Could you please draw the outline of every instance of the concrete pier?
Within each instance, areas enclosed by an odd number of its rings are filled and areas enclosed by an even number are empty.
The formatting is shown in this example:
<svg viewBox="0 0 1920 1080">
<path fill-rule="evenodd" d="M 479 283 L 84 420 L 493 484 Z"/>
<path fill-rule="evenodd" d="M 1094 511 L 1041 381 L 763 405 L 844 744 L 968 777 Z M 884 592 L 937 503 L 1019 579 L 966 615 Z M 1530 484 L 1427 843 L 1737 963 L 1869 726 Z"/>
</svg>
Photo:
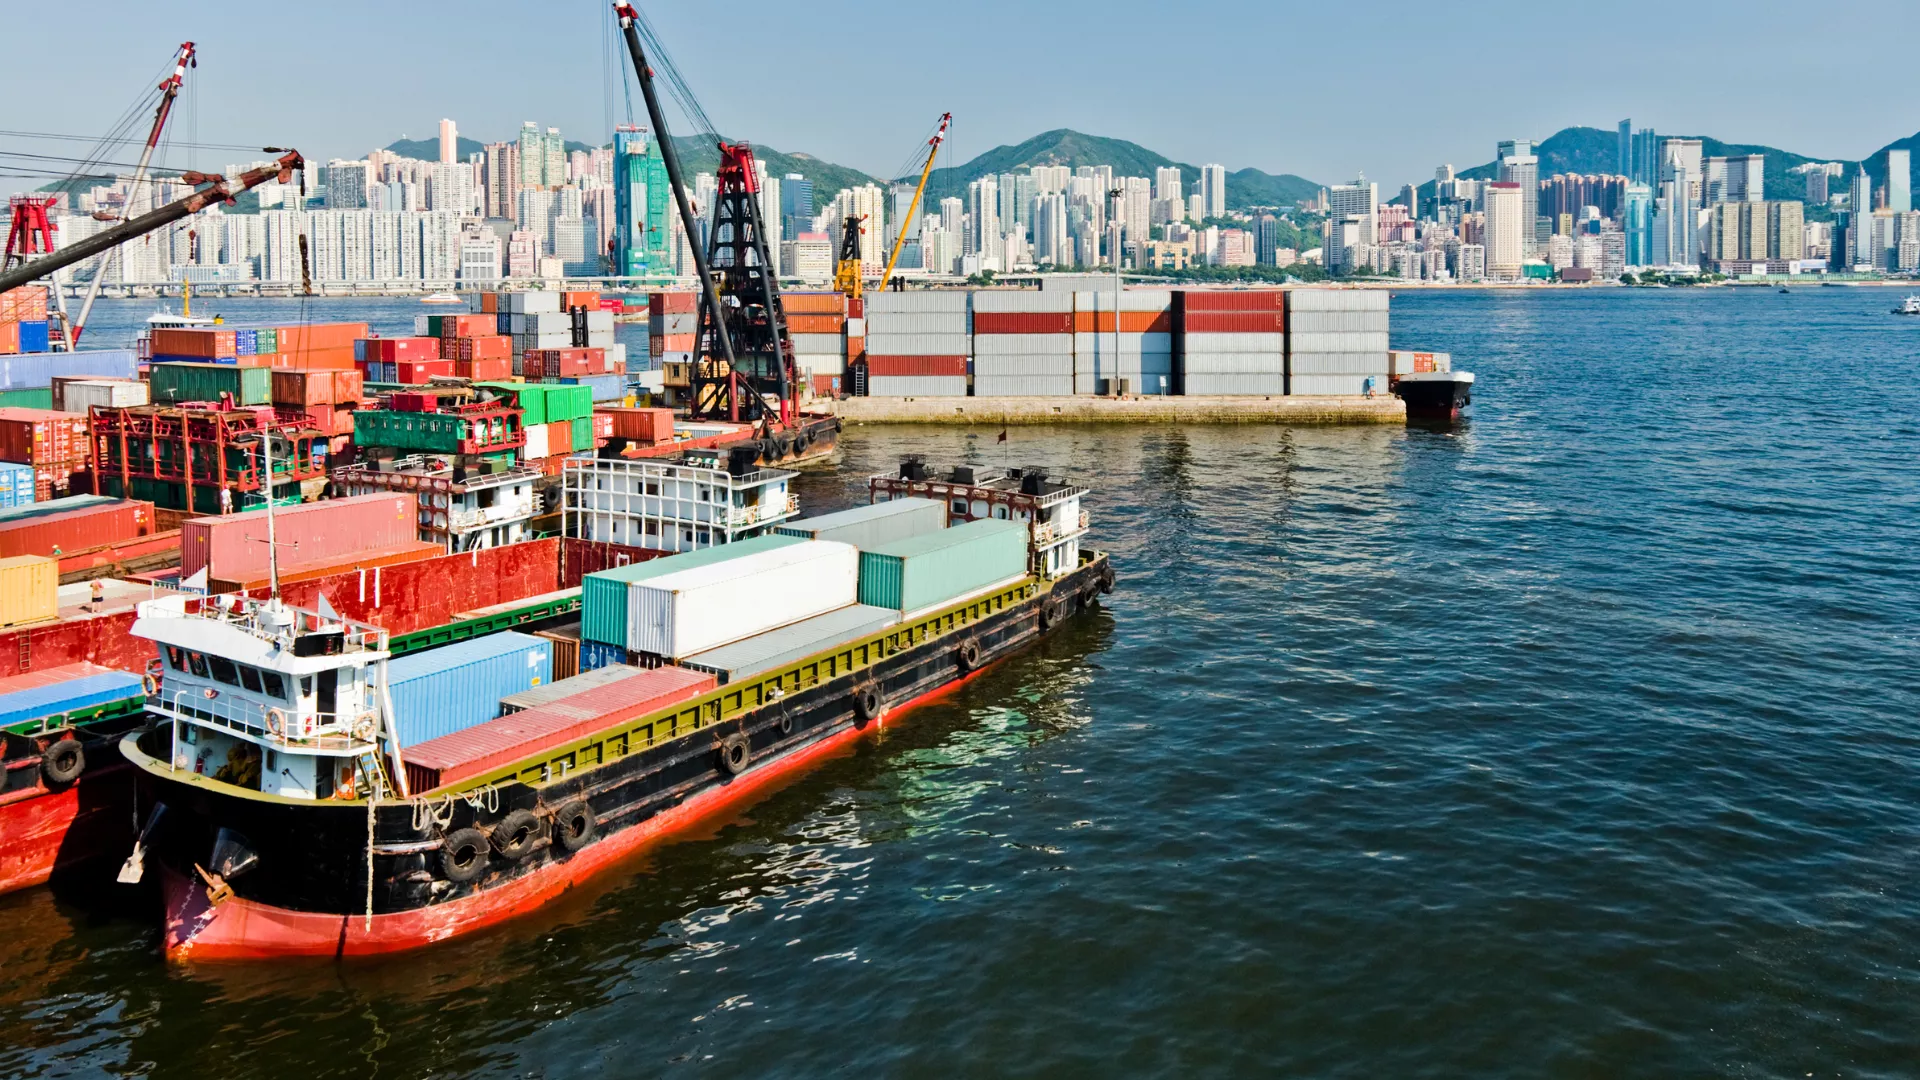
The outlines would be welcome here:
<svg viewBox="0 0 1920 1080">
<path fill-rule="evenodd" d="M 1403 402 L 1383 393 L 1376 397 L 1206 397 L 1154 396 L 1115 398 L 1085 396 L 1063 397 L 856 397 L 815 403 L 814 408 L 830 407 L 845 424 L 1035 425 L 1073 423 L 1190 424 L 1290 424 L 1307 425 L 1404 423 L 1406 415 Z"/>
</svg>

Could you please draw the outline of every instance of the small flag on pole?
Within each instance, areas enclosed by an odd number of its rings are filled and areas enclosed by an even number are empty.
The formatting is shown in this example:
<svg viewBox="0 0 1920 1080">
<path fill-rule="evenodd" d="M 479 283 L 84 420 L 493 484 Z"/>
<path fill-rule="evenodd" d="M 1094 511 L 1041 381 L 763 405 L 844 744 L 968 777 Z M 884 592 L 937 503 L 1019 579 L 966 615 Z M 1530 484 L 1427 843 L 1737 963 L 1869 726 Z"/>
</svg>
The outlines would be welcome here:
<svg viewBox="0 0 1920 1080">
<path fill-rule="evenodd" d="M 997 442 L 1004 443 L 1007 441 L 1008 435 L 1007 430 L 1004 428 L 998 435 Z"/>
</svg>

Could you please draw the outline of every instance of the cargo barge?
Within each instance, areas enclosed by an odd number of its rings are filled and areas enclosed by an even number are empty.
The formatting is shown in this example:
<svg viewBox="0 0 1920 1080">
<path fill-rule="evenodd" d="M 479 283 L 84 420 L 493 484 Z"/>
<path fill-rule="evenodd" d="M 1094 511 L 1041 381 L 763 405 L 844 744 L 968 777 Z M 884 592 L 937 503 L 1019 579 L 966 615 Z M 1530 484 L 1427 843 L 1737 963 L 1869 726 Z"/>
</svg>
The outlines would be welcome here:
<svg viewBox="0 0 1920 1080">
<path fill-rule="evenodd" d="M 587 624 L 626 624 L 632 637 L 625 671 L 588 671 L 578 692 L 558 684 L 503 697 L 505 715 L 408 747 L 388 686 L 395 641 L 382 629 L 332 612 L 235 597 L 163 599 L 144 605 L 133 633 L 159 643 L 166 687 L 147 701 L 157 722 L 120 740 L 137 774 L 142 832 L 128 869 L 161 877 L 165 899 L 163 945 L 169 958 L 204 960 L 381 954 L 425 946 L 528 912 L 607 868 L 651 838 L 763 791 L 772 781 L 1030 645 L 1097 601 L 1115 580 L 1107 555 L 1079 547 L 1087 523 L 1078 488 L 1031 470 L 1008 477 L 963 469 L 935 478 L 913 460 L 899 474 L 870 481 L 875 503 L 909 499 L 945 508 L 944 535 L 900 538 L 894 525 L 871 532 L 862 547 L 801 535 L 757 541 L 735 561 L 845 576 L 843 547 L 859 559 L 859 601 L 889 615 L 849 608 L 803 632 L 784 614 L 692 603 L 753 594 L 754 582 L 699 551 L 671 557 L 685 567 L 630 581 L 613 617 L 590 606 L 605 590 L 588 588 Z M 1008 529 L 1017 534 L 1012 576 L 1004 576 Z M 987 552 L 969 564 L 941 552 Z M 826 633 L 798 651 L 788 639 Z"/>
</svg>

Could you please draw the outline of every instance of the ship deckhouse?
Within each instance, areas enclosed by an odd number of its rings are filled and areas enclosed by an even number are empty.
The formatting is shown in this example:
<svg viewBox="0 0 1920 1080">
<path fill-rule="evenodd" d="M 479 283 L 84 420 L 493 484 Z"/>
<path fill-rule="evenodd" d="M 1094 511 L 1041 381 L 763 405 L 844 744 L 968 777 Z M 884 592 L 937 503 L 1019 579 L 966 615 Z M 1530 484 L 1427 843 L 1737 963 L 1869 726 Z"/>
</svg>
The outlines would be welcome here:
<svg viewBox="0 0 1920 1080">
<path fill-rule="evenodd" d="M 140 603 L 132 634 L 156 642 L 164 669 L 158 690 L 149 697 L 148 710 L 172 723 L 171 770 L 191 772 L 268 794 L 297 799 L 353 798 L 371 791 L 385 792 L 386 778 L 380 754 L 385 725 L 386 631 L 332 614 L 295 609 L 276 600 L 262 601 L 235 596 L 202 598 L 179 595 Z"/>
</svg>

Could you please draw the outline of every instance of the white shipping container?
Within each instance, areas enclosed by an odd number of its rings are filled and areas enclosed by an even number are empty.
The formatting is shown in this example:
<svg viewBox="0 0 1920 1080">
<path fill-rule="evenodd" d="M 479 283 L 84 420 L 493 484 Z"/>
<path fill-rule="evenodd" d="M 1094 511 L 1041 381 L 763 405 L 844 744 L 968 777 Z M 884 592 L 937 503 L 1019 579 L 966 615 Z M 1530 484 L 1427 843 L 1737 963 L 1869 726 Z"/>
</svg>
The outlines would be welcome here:
<svg viewBox="0 0 1920 1080">
<path fill-rule="evenodd" d="M 1190 370 L 1185 374 L 1184 391 L 1185 396 L 1279 396 L 1285 393 L 1284 376 L 1278 372 L 1267 374 L 1219 374 L 1197 373 Z"/>
<path fill-rule="evenodd" d="M 1310 375 L 1294 374 L 1289 381 L 1290 393 L 1294 396 L 1358 396 L 1363 394 L 1366 381 L 1370 377 L 1375 379 L 1375 395 L 1385 395 L 1387 387 L 1384 374 L 1371 376 L 1363 374 L 1324 374 Z"/>
<path fill-rule="evenodd" d="M 85 414 L 90 407 L 114 408 L 145 405 L 149 403 L 149 383 L 134 381 L 99 381 L 88 380 L 67 382 L 63 391 L 63 412 Z"/>
<path fill-rule="evenodd" d="M 1169 333 L 1120 333 L 1118 345 L 1121 358 L 1162 355 L 1171 356 L 1173 349 L 1173 335 Z M 1106 359 L 1115 355 L 1115 335 L 1111 333 L 1087 333 L 1073 334 L 1076 361 L 1084 362 L 1095 358 Z"/>
<path fill-rule="evenodd" d="M 1147 289 L 1130 289 L 1120 292 L 1120 310 L 1124 312 L 1158 312 L 1171 311 L 1173 303 L 1173 292 L 1169 290 Z M 1114 310 L 1114 295 L 1111 289 L 1075 292 L 1075 310 L 1079 312 L 1110 312 Z"/>
<path fill-rule="evenodd" d="M 1059 374 L 987 374 L 976 371 L 974 378 L 975 397 L 1007 396 L 1024 397 L 1073 396 L 1075 388 L 1075 376 L 1070 372 Z"/>
<path fill-rule="evenodd" d="M 850 317 L 846 320 L 845 331 L 848 338 L 863 338 L 866 332 L 866 320 L 862 317 Z"/>
<path fill-rule="evenodd" d="M 982 290 L 974 293 L 972 308 L 975 312 L 1013 312 L 1068 313 L 1074 310 L 1074 294 L 1070 292 L 1051 292 L 1023 290 Z"/>
<path fill-rule="evenodd" d="M 873 333 L 866 338 L 866 351 L 869 355 L 886 356 L 965 356 L 971 354 L 972 337 L 963 333 Z"/>
<path fill-rule="evenodd" d="M 1246 375 L 1265 374 L 1279 375 L 1285 371 L 1285 358 L 1278 354 L 1234 353 L 1212 355 L 1187 355 L 1182 369 L 1190 374 L 1198 373 Z"/>
<path fill-rule="evenodd" d="M 507 297 L 508 305 L 507 310 L 512 314 L 561 313 L 561 297 L 559 293 L 548 291 L 511 292 Z"/>
<path fill-rule="evenodd" d="M 806 375 L 839 375 L 844 373 L 845 367 L 844 358 L 838 354 L 795 353 L 795 366 Z"/>
<path fill-rule="evenodd" d="M 974 361 L 973 371 L 976 379 L 984 375 L 1007 376 L 1040 376 L 1057 375 L 1072 376 L 1075 365 L 1071 354 L 1029 354 L 1025 355 L 999 355 L 977 356 Z"/>
<path fill-rule="evenodd" d="M 417 314 L 414 318 L 414 337 L 431 337 L 429 320 L 430 316 Z"/>
<path fill-rule="evenodd" d="M 838 334 L 792 334 L 791 336 L 796 353 L 806 353 L 820 355 L 828 354 L 841 355 L 844 349 L 843 337 Z"/>
<path fill-rule="evenodd" d="M 809 541 L 635 582 L 629 584 L 627 648 L 676 660 L 850 605 L 858 600 L 859 551 L 850 545 L 823 541 Z"/>
<path fill-rule="evenodd" d="M 930 335 L 970 335 L 970 318 L 965 312 L 943 313 L 885 313 L 875 312 L 867 318 L 867 336 Z"/>
<path fill-rule="evenodd" d="M 1385 353 L 1364 352 L 1340 353 L 1297 354 L 1289 358 L 1289 371 L 1295 375 L 1343 375 L 1347 374 L 1374 375 L 1387 375 L 1389 368 Z"/>
<path fill-rule="evenodd" d="M 649 323 L 649 332 L 651 336 L 669 336 L 694 334 L 698 332 L 698 314 L 693 312 L 669 313 L 652 316 Z"/>
<path fill-rule="evenodd" d="M 605 331 L 611 333 L 615 328 L 615 321 L 613 312 L 602 310 L 588 310 L 586 314 L 586 325 L 589 332 Z"/>
<path fill-rule="evenodd" d="M 510 315 L 510 327 L 512 333 L 542 335 L 559 333 L 571 338 L 572 328 L 571 316 L 563 312 L 531 313 Z"/>
<path fill-rule="evenodd" d="M 916 313 L 955 312 L 964 313 L 969 310 L 969 293 L 961 290 L 927 290 L 910 292 L 885 292 L 868 294 L 865 298 L 866 317 L 871 318 L 882 313 Z"/>
<path fill-rule="evenodd" d="M 1067 333 L 1055 334 L 997 334 L 975 335 L 973 339 L 973 354 L 977 357 L 1001 355 L 1010 356 L 1045 355 L 1056 354 L 1071 358 L 1075 349 L 1075 335 Z"/>
<path fill-rule="evenodd" d="M 875 397 L 966 397 L 968 392 L 968 380 L 966 376 L 870 376 L 868 380 L 868 394 Z"/>
<path fill-rule="evenodd" d="M 550 447 L 547 424 L 529 425 L 525 430 L 526 440 L 522 458 L 529 462 L 537 462 L 550 456 Z"/>
<path fill-rule="evenodd" d="M 1248 353 L 1271 353 L 1277 356 L 1284 353 L 1286 345 L 1286 336 L 1281 333 L 1217 333 L 1203 334 L 1187 333 L 1183 339 L 1184 350 L 1187 355 L 1243 352 Z"/>
<path fill-rule="evenodd" d="M 613 331 L 590 331 L 587 336 L 586 347 L 608 349 L 617 343 L 616 336 Z"/>
<path fill-rule="evenodd" d="M 627 354 L 625 344 L 616 342 L 611 344 L 604 346 L 612 371 L 616 372 L 624 372 L 626 368 Z"/>
<path fill-rule="evenodd" d="M 1172 375 L 1170 371 L 1150 371 L 1143 373 L 1137 370 L 1124 369 L 1119 371 L 1076 371 L 1074 375 L 1075 392 L 1079 395 L 1113 395 L 1123 393 L 1130 395 L 1163 395 L 1171 393 Z"/>
<path fill-rule="evenodd" d="M 1390 294 L 1386 289 L 1298 288 L 1287 291 L 1287 312 L 1289 316 L 1297 312 L 1334 311 L 1372 311 L 1385 312 L 1389 310 Z"/>
<path fill-rule="evenodd" d="M 1386 332 L 1390 325 L 1390 313 L 1384 312 L 1307 312 L 1289 315 L 1286 330 L 1293 333 L 1332 332 L 1365 332 L 1369 331 Z"/>
<path fill-rule="evenodd" d="M 1388 346 L 1388 333 L 1384 330 L 1373 332 L 1292 332 L 1289 337 L 1289 351 L 1294 355 L 1318 353 L 1380 353 L 1383 358 Z"/>
</svg>

